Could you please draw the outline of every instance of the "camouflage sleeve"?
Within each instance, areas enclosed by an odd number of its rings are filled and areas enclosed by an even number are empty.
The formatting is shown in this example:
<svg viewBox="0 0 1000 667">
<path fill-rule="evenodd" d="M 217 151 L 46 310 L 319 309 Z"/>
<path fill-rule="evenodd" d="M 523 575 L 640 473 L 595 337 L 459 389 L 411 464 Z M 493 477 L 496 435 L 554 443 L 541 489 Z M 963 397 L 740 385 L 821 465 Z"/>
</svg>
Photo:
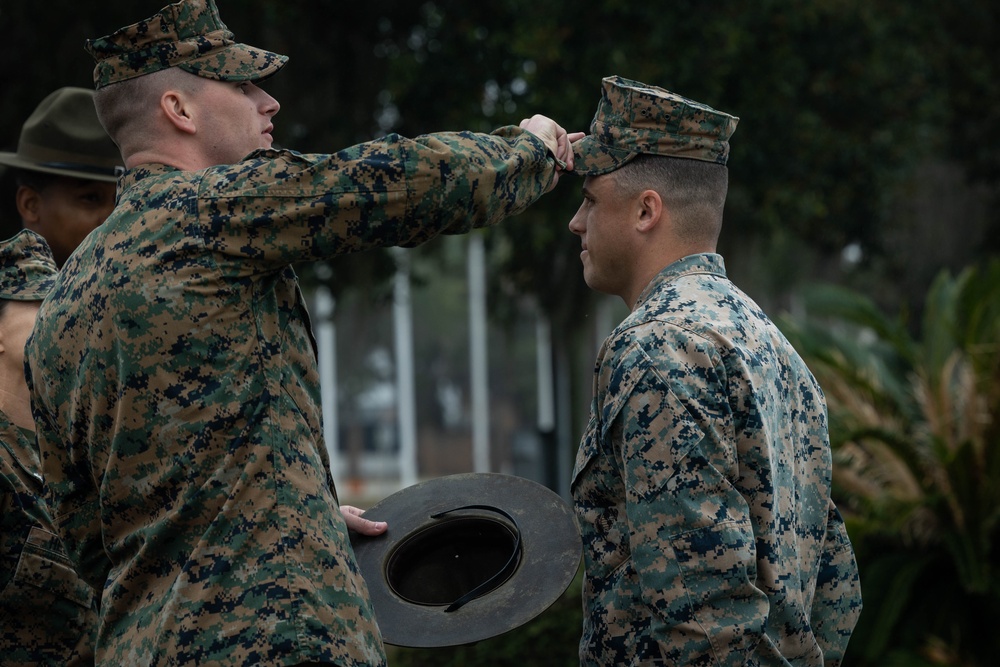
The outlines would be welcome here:
<svg viewBox="0 0 1000 667">
<path fill-rule="evenodd" d="M 755 545 L 748 504 L 726 477 L 725 470 L 735 464 L 734 444 L 715 441 L 699 427 L 707 412 L 718 411 L 725 392 L 717 384 L 719 376 L 718 359 L 709 347 L 694 341 L 683 341 L 677 346 L 665 345 L 634 353 L 626 363 L 630 370 L 619 392 L 623 404 L 613 427 L 613 441 L 620 454 L 626 490 L 626 507 L 633 564 L 639 576 L 641 601 L 651 609 L 652 626 L 648 636 L 659 645 L 646 650 L 660 653 L 669 664 L 707 664 L 735 667 L 745 665 L 764 633 L 768 611 L 767 595 L 751 583 L 756 580 Z"/>
<path fill-rule="evenodd" d="M 849 541 L 844 523 L 839 511 L 831 502 L 826 537 L 824 543 L 816 589 L 811 610 L 811 623 L 818 642 L 824 653 L 824 667 L 838 667 L 841 663 L 851 635 L 862 610 L 862 601 L 859 574 L 852 546 Z"/>
<path fill-rule="evenodd" d="M 89 467 L 79 446 L 60 437 L 54 425 L 54 413 L 48 409 L 45 391 L 49 387 L 32 387 L 32 363 L 25 363 L 25 374 L 32 397 L 32 408 L 39 451 L 46 452 L 41 461 L 42 473 L 45 483 L 45 499 L 49 506 L 56 532 L 62 541 L 68 557 L 81 577 L 97 591 L 103 590 L 110 564 L 103 547 L 98 494 Z"/>
<path fill-rule="evenodd" d="M 487 135 L 468 132 L 429 134 L 410 139 L 394 135 L 352 147 L 333 155 L 301 154 L 288 151 L 260 151 L 236 166 L 207 172 L 199 194 L 200 215 L 208 245 L 221 253 L 280 266 L 379 247 L 418 245 L 441 233 L 464 233 L 475 227 L 491 225 L 523 210 L 549 189 L 555 174 L 555 162 L 542 141 L 519 128 L 508 127 Z"/>
</svg>

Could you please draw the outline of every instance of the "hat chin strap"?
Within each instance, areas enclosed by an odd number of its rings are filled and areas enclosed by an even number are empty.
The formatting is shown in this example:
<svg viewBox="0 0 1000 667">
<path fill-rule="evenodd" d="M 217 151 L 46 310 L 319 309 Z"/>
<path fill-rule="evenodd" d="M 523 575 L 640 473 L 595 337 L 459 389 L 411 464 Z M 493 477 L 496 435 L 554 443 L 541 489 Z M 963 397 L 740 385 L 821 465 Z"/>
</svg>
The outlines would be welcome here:
<svg viewBox="0 0 1000 667">
<path fill-rule="evenodd" d="M 485 505 L 466 505 L 434 514 L 430 518 L 437 519 L 452 512 L 471 509 L 478 509 L 492 512 L 502 515 L 510 521 L 514 528 L 515 540 L 511 555 L 506 563 L 499 571 L 483 582 L 457 599 L 444 609 L 445 613 L 456 611 L 469 602 L 495 587 L 494 583 L 509 576 L 517 564 L 520 554 L 521 532 L 515 518 L 504 510 L 493 506 Z"/>
</svg>

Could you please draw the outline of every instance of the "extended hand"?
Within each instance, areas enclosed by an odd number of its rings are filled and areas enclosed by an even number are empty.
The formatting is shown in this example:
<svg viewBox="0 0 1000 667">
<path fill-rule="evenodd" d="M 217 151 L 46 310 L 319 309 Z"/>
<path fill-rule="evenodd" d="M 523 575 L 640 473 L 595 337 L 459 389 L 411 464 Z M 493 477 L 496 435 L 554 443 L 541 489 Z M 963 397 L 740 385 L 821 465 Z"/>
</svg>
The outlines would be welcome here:
<svg viewBox="0 0 1000 667">
<path fill-rule="evenodd" d="M 582 132 L 569 133 L 553 120 L 545 116 L 537 114 L 521 121 L 519 126 L 523 129 L 530 132 L 542 140 L 557 160 L 556 178 L 553 184 L 558 180 L 558 175 L 563 169 L 572 170 L 574 166 L 573 161 L 572 142 L 576 141 L 586 135 Z"/>
</svg>

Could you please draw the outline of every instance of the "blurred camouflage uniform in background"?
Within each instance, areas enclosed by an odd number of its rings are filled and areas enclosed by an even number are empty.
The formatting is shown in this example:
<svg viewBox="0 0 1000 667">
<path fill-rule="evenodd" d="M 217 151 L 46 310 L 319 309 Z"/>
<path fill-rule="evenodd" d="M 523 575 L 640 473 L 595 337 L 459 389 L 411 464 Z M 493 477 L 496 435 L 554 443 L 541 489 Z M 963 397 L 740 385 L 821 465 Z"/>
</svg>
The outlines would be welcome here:
<svg viewBox="0 0 1000 667">
<path fill-rule="evenodd" d="M 27 349 L 45 475 L 51 488 L 58 531 L 89 581 L 104 588 L 97 660 L 117 664 L 276 665 L 312 661 L 344 665 L 385 664 L 382 641 L 338 506 L 322 434 L 319 377 L 309 318 L 292 265 L 377 247 L 417 245 L 440 233 L 463 233 L 518 213 L 544 193 L 554 181 L 556 164 L 539 138 L 512 126 L 491 134 L 441 133 L 408 139 L 393 135 L 328 155 L 261 148 L 237 163 L 188 173 L 160 163 L 135 166 L 121 177 L 117 209 L 62 270 Z M 284 65 L 284 57 L 234 43 L 211 1 L 173 4 L 157 16 L 90 43 L 98 88 L 174 65 L 208 78 L 258 80 Z"/>
<path fill-rule="evenodd" d="M 98 595 L 75 573 L 56 533 L 43 498 L 43 483 L 34 432 L 16 425 L 0 410 L 0 663 L 8 667 L 34 665 L 87 665 L 93 663 L 93 641 L 96 628 Z M 56 267 L 49 248 L 40 236 L 26 229 L 0 246 L 0 323 L 8 301 L 40 301 L 51 288 Z M 5 346 L 14 342 L 3 340 Z"/>
<path fill-rule="evenodd" d="M 586 573 L 581 661 L 587 665 L 765 665 L 838 666 L 861 609 L 858 571 L 841 517 L 831 498 L 831 457 L 824 394 L 802 359 L 759 307 L 727 279 L 722 256 L 706 253 L 686 256 L 666 267 L 645 287 L 629 315 L 604 342 L 597 359 L 591 417 L 577 455 L 572 491 L 583 535 Z M 574 145 L 577 173 L 592 176 L 611 173 L 641 153 L 724 164 L 738 119 L 659 88 L 609 76 L 589 137 Z"/>
</svg>

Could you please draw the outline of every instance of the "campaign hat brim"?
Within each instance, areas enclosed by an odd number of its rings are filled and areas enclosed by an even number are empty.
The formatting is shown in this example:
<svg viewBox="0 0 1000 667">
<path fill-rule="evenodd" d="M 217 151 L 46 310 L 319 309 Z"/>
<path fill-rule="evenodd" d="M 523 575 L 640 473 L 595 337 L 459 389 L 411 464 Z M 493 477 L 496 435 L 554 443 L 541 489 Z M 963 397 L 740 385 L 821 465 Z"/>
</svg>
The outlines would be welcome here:
<svg viewBox="0 0 1000 667">
<path fill-rule="evenodd" d="M 425 648 L 465 645 L 494 637 L 523 625 L 550 607 L 567 589 L 578 572 L 582 551 L 581 537 L 573 511 L 560 496 L 537 482 L 511 475 L 495 473 L 467 473 L 437 478 L 407 487 L 366 510 L 364 518 L 389 523 L 385 534 L 371 538 L 352 532 L 351 539 L 358 564 L 367 585 L 384 642 L 395 646 Z M 506 563 L 512 547 L 519 544 L 516 562 L 487 591 L 448 612 L 451 602 Z M 477 576 L 470 579 L 467 567 Z"/>
</svg>

